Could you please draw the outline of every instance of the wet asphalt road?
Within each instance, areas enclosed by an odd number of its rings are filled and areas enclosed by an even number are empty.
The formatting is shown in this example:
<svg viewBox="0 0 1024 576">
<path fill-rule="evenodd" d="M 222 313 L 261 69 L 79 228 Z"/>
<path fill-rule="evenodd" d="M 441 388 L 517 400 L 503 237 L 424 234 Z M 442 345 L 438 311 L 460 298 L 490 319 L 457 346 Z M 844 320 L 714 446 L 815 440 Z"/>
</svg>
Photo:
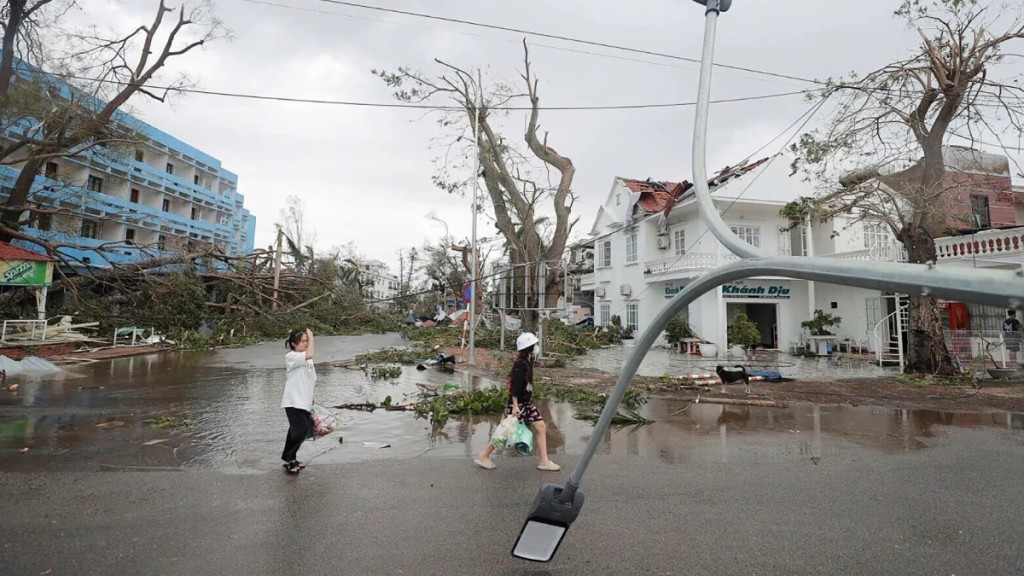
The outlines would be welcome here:
<svg viewBox="0 0 1024 576">
<path fill-rule="evenodd" d="M 538 486 L 545 481 L 564 481 L 576 454 L 561 454 L 562 473 L 536 471 L 534 458 L 502 458 L 496 471 L 481 471 L 464 458 L 417 458 L 312 466 L 296 478 L 280 473 L 236 474 L 199 470 L 172 472 L 44 472 L 25 474 L 0 472 L 2 574 L 354 574 L 430 574 L 463 575 L 523 574 L 948 575 L 1007 575 L 1024 573 L 1024 503 L 1024 439 L 1019 432 L 994 429 L 960 429 L 933 436 L 927 449 L 888 455 L 853 443 L 822 452 L 817 465 L 804 454 L 760 448 L 756 436 L 733 457 L 719 461 L 686 458 L 673 464 L 642 456 L 598 454 L 583 484 L 588 501 L 553 563 L 541 565 L 514 560 L 508 553 Z"/>
</svg>

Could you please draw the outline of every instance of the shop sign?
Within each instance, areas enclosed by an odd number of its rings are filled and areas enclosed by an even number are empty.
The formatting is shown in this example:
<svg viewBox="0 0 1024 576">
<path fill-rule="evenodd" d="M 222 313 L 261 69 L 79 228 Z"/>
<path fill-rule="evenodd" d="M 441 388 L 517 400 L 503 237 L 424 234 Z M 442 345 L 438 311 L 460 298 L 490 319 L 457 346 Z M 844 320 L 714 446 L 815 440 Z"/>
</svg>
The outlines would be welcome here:
<svg viewBox="0 0 1024 576">
<path fill-rule="evenodd" d="M 666 282 L 664 289 L 664 298 L 670 299 L 676 296 L 685 286 L 685 284 L 679 284 L 670 282 Z"/>
<path fill-rule="evenodd" d="M 52 263 L 43 261 L 17 260 L 0 261 L 0 285 L 17 286 L 41 286 L 50 284 L 52 280 Z"/>
<path fill-rule="evenodd" d="M 780 284 L 772 284 L 768 283 L 764 284 L 729 283 L 722 286 L 722 290 L 723 298 L 730 299 L 790 299 L 791 289 L 787 286 Z"/>
</svg>

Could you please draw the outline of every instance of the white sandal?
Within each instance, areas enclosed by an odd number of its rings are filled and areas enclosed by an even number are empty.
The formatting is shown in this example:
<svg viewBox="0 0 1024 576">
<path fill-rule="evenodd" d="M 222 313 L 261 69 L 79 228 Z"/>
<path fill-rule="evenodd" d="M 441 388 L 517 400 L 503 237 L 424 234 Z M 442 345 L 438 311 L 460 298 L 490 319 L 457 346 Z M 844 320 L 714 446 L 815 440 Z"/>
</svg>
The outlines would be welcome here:
<svg viewBox="0 0 1024 576">
<path fill-rule="evenodd" d="M 485 469 L 492 470 L 497 467 L 491 459 L 485 459 L 475 458 L 474 463 L 481 467 Z"/>
</svg>

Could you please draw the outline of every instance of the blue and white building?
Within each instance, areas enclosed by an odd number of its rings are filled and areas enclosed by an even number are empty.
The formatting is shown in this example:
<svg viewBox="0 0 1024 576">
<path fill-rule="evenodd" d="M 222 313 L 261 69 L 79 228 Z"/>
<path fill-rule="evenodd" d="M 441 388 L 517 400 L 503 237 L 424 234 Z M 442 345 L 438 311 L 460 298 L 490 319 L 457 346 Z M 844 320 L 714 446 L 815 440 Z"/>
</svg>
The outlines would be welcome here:
<svg viewBox="0 0 1024 576">
<path fill-rule="evenodd" d="M 177 252 L 210 248 L 227 255 L 249 254 L 254 248 L 255 217 L 244 207 L 244 196 L 238 192 L 238 176 L 224 168 L 218 159 L 160 130 L 126 114 L 119 114 L 117 121 L 134 135 L 134 142 L 115 150 L 97 147 L 76 157 L 56 158 L 47 162 L 35 181 L 30 200 L 59 210 L 53 214 L 25 215 L 22 230 L 30 235 L 69 243 L 83 248 L 63 249 L 64 254 L 86 266 L 106 267 L 116 264 L 170 256 Z M 5 201 L 19 173 L 20 165 L 0 167 L 0 201 Z M 31 244 L 18 242 L 31 249 L 39 249 Z"/>
</svg>

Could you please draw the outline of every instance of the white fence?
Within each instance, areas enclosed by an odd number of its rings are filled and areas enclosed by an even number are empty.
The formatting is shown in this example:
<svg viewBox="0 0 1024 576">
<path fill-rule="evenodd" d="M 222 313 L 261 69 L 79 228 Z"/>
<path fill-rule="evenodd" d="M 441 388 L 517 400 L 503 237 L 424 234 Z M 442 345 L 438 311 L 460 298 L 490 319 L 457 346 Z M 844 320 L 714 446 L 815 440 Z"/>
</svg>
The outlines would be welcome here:
<svg viewBox="0 0 1024 576">
<path fill-rule="evenodd" d="M 1009 363 L 1015 352 L 1017 362 L 1021 362 L 1024 358 L 1019 350 L 1021 343 L 1020 336 L 1014 338 L 1014 334 L 1002 331 L 992 331 L 944 330 L 946 346 L 950 353 L 962 362 L 972 361 L 989 362 L 989 355 L 998 363 Z"/>
<path fill-rule="evenodd" d="M 31 340 L 45 340 L 47 324 L 47 320 L 3 320 L 0 330 L 0 341 L 6 341 L 8 335 L 17 335 L 24 339 L 27 334 Z"/>
</svg>

